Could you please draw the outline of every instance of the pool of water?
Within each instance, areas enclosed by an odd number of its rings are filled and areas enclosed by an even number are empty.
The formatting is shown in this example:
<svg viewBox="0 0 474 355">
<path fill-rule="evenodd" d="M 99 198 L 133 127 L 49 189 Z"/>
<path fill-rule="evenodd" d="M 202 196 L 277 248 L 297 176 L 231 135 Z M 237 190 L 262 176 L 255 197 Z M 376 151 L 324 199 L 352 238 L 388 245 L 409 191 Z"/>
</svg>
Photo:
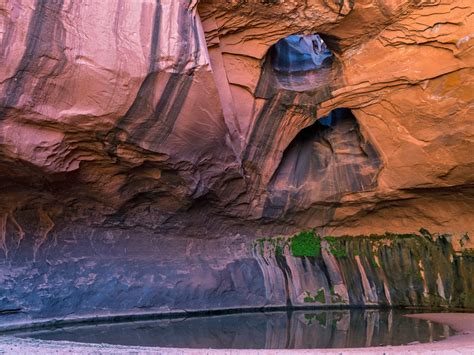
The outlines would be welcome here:
<svg viewBox="0 0 474 355">
<path fill-rule="evenodd" d="M 136 346 L 151 346 L 185 348 L 281 349 L 322 348 L 336 348 L 378 346 L 407 344 L 415 342 L 430 342 L 442 340 L 455 333 L 447 326 L 427 321 L 404 317 L 405 312 L 394 310 L 385 311 L 379 310 L 320 310 L 314 311 L 264 312 L 245 313 L 213 316 L 167 319 L 88 325 L 80 325 L 18 333 L 17 336 L 47 340 L 61 340 L 88 343 L 101 343 Z"/>
</svg>

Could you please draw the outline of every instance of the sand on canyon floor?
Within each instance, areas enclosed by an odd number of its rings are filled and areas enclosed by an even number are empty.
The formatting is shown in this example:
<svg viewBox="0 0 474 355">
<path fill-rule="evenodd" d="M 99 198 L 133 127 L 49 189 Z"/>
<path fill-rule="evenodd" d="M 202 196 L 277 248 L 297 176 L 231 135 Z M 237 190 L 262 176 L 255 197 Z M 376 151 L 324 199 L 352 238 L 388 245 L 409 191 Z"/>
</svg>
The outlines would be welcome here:
<svg viewBox="0 0 474 355">
<path fill-rule="evenodd" d="M 0 354 L 169 354 L 176 355 L 181 354 L 185 355 L 200 354 L 278 354 L 339 354 L 382 354 L 386 355 L 393 354 L 474 354 L 474 313 L 425 313 L 421 314 L 412 314 L 407 316 L 431 321 L 446 324 L 456 330 L 457 334 L 439 342 L 398 346 L 373 347 L 367 348 L 321 349 L 267 350 L 230 350 L 161 348 L 143 347 L 135 347 L 101 344 L 87 344 L 62 341 L 46 341 L 31 339 L 22 339 L 9 336 L 0 337 Z"/>
</svg>

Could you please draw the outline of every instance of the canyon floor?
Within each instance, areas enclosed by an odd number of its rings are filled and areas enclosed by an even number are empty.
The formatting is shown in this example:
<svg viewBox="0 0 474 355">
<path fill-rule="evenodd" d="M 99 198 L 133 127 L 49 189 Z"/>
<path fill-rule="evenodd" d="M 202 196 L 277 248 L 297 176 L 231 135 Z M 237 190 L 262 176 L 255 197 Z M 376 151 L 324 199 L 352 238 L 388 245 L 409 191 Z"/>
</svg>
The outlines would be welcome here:
<svg viewBox="0 0 474 355">
<path fill-rule="evenodd" d="M 184 354 L 188 355 L 195 354 L 314 354 L 382 354 L 386 355 L 393 354 L 474 354 L 474 313 L 425 313 L 409 315 L 411 317 L 428 320 L 449 325 L 458 333 L 441 342 L 410 345 L 362 348 L 328 349 L 317 349 L 303 350 L 299 349 L 289 350 L 224 350 L 202 349 L 160 348 L 132 347 L 101 344 L 85 344 L 69 342 L 59 342 L 22 339 L 11 337 L 0 337 L 0 354 L 115 354 Z"/>
</svg>

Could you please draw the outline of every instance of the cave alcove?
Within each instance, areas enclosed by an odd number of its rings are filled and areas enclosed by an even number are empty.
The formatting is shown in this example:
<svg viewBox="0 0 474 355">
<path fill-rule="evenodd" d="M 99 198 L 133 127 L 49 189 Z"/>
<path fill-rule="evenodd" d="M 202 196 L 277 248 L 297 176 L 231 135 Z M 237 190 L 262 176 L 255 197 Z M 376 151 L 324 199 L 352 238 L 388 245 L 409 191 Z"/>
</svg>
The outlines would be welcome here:
<svg viewBox="0 0 474 355">
<path fill-rule="evenodd" d="M 382 165 L 380 157 L 374 146 L 362 135 L 358 121 L 350 109 L 346 108 L 338 108 L 333 110 L 326 116 L 320 118 L 316 122 L 300 131 L 285 150 L 279 165 L 272 177 L 269 187 L 264 216 L 272 218 L 283 216 L 287 210 L 296 211 L 306 209 L 313 205 L 329 203 L 337 203 L 343 195 L 371 190 L 377 186 L 377 178 Z"/>
</svg>

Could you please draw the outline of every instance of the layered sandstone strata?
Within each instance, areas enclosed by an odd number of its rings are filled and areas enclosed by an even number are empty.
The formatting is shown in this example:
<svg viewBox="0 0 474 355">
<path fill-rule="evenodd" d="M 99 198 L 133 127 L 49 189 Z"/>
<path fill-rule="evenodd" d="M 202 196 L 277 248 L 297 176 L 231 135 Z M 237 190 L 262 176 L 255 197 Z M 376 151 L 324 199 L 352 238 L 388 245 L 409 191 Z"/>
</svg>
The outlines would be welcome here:
<svg viewBox="0 0 474 355">
<path fill-rule="evenodd" d="M 48 314 L 111 309 L 205 307 L 215 301 L 204 296 L 191 305 L 186 289 L 196 292 L 203 283 L 203 296 L 229 282 L 236 290 L 220 305 L 262 304 L 266 297 L 245 298 L 254 277 L 244 264 L 249 255 L 243 245 L 258 236 L 316 228 L 323 234 L 411 232 L 423 227 L 436 232 L 473 232 L 474 203 L 472 5 L 468 0 L 446 1 L 228 1 L 142 0 L 136 1 L 8 0 L 0 4 L 0 193 L 0 235 L 1 281 L 13 294 L 0 293 L 1 309 L 49 309 Z M 313 71 L 294 75 L 279 74 L 271 64 L 272 45 L 291 34 L 319 34 L 333 54 L 332 64 Z M 179 273 L 191 270 L 196 288 L 178 285 Z M 141 304 L 138 300 L 149 286 L 150 297 Z M 179 297 L 166 287 L 185 289 Z M 326 117 L 332 113 L 338 117 L 328 126 Z M 220 248 L 229 248 L 222 258 Z M 154 298 L 159 289 L 163 298 Z"/>
</svg>

